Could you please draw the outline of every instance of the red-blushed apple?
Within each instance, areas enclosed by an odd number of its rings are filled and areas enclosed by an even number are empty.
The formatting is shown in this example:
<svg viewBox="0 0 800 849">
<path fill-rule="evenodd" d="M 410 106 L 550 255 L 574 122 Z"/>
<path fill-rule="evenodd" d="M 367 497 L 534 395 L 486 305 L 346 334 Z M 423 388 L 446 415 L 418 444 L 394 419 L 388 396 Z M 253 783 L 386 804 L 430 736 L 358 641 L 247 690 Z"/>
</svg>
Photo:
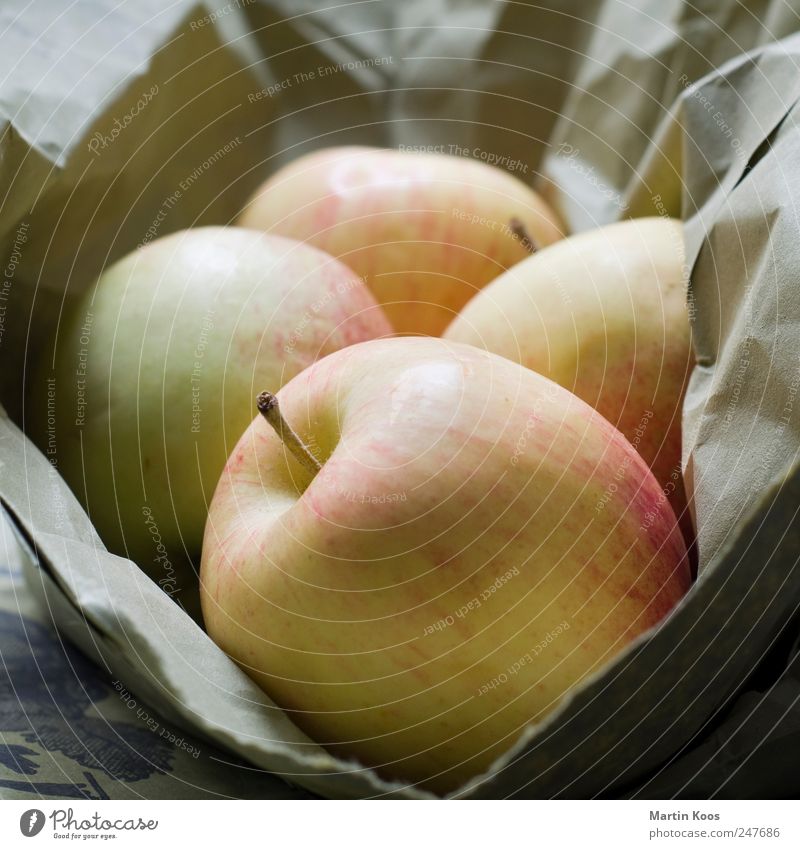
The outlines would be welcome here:
<svg viewBox="0 0 800 849">
<path fill-rule="evenodd" d="M 382 775 L 446 793 L 484 770 L 517 739 L 524 727 L 546 717 L 575 685 L 615 657 L 633 638 L 658 624 L 688 589 L 690 581 L 684 541 L 656 480 L 626 439 L 593 409 L 559 385 L 512 362 L 476 348 L 431 338 L 395 338 L 356 345 L 318 361 L 274 395 L 261 395 L 257 416 L 231 455 L 214 496 L 205 533 L 201 571 L 201 599 L 207 632 L 311 737 L 337 755 L 377 769 Z"/>
<path fill-rule="evenodd" d="M 323 252 L 294 241 L 238 228 L 206 227 L 180 232 L 155 241 L 121 259 L 102 274 L 95 286 L 70 304 L 58 332 L 54 372 L 50 356 L 44 356 L 31 390 L 44 411 L 44 394 L 51 385 L 57 467 L 86 508 L 105 545 L 113 552 L 131 557 L 169 592 L 197 590 L 197 578 L 186 570 L 199 557 L 208 504 L 229 452 L 252 420 L 252 393 L 265 382 L 280 386 L 318 358 L 354 342 L 390 334 L 392 330 L 368 289 L 350 269 Z M 40 444 L 47 444 L 48 434 L 40 433 Z"/>
<path fill-rule="evenodd" d="M 694 537 L 681 474 L 681 419 L 683 398 L 693 360 L 687 304 L 687 283 L 681 222 L 666 218 L 646 218 L 619 223 L 570 237 L 524 261 L 491 283 L 466 306 L 443 335 L 448 339 L 484 348 L 546 375 L 593 406 L 631 441 L 653 471 L 680 520 L 688 541 Z"/>
<path fill-rule="evenodd" d="M 538 194 L 510 173 L 470 158 L 362 147 L 334 147 L 303 156 L 281 169 L 258 190 L 239 218 L 240 225 L 296 238 L 316 246 L 341 259 L 366 280 L 398 333 L 439 335 L 477 290 L 530 253 L 531 245 L 546 246 L 564 234 L 563 223 Z"/>
</svg>

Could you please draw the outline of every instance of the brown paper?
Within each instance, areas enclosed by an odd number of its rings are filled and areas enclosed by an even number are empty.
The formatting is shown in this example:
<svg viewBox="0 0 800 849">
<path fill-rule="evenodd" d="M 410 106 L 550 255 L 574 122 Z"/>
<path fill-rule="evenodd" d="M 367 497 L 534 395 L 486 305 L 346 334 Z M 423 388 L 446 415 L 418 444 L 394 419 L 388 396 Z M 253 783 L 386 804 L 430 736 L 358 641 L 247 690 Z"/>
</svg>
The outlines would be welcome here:
<svg viewBox="0 0 800 849">
<path fill-rule="evenodd" d="M 9 47 L 2 61 L 15 69 L 0 93 L 0 166 L 7 191 L 0 217 L 0 236 L 9 260 L 2 291 L 0 398 L 14 421 L 0 419 L 0 501 L 29 550 L 28 583 L 61 630 L 93 658 L 101 659 L 164 716 L 297 784 L 327 796 L 425 795 L 383 781 L 367 770 L 335 761 L 294 727 L 194 623 L 131 563 L 105 552 L 86 517 L 57 474 L 57 455 L 42 455 L 23 435 L 22 388 L 34 358 L 54 334 L 62 301 L 85 289 L 102 267 L 150 238 L 200 223 L 228 223 L 263 176 L 308 149 L 334 144 L 451 145 L 478 159 L 491 153 L 527 182 L 539 182 L 577 231 L 632 215 L 684 214 L 692 275 L 691 300 L 699 361 L 685 405 L 685 461 L 699 528 L 701 579 L 673 616 L 582 687 L 541 726 L 532 728 L 488 776 L 459 795 L 493 796 L 616 795 L 629 792 L 682 749 L 742 685 L 796 605 L 798 392 L 795 165 L 796 38 L 745 59 L 736 56 L 795 28 L 790 9 L 773 2 L 758 21 L 741 3 L 687 4 L 674 0 L 640 11 L 619 2 L 554 4 L 552 9 L 516 4 L 378 3 L 323 10 L 316 4 L 240 2 L 229 8 L 186 3 L 166 9 L 147 3 L 82 19 L 80 11 L 47 30 L 60 5 L 37 3 L 37 27 L 0 11 Z M 33 53 L 13 65 L 33 41 Z M 164 208 L 177 189 L 180 202 Z"/>
</svg>

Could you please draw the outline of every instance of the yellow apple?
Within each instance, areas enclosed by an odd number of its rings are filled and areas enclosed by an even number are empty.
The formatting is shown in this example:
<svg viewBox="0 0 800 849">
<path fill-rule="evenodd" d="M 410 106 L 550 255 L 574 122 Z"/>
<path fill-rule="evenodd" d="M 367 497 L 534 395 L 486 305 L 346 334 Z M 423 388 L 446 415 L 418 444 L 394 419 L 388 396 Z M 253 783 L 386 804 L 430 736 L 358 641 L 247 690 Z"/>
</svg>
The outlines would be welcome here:
<svg viewBox="0 0 800 849">
<path fill-rule="evenodd" d="M 530 253 L 528 239 L 541 248 L 563 236 L 563 223 L 539 195 L 510 173 L 469 158 L 363 147 L 334 147 L 303 156 L 277 172 L 256 193 L 239 218 L 240 225 L 299 239 L 322 249 L 341 259 L 366 280 L 398 333 L 439 335 L 462 306 L 485 284 Z"/>
<path fill-rule="evenodd" d="M 569 237 L 522 262 L 491 283 L 466 306 L 443 335 L 448 339 L 481 347 L 537 371 L 577 394 L 617 427 L 638 450 L 662 486 L 690 540 L 692 533 L 681 472 L 681 422 L 682 402 L 693 359 L 687 304 L 687 284 L 681 222 L 665 218 L 646 218 L 619 223 Z"/>
<path fill-rule="evenodd" d="M 363 343 L 328 356 L 293 379 L 276 396 L 259 399 L 264 416 L 256 418 L 231 455 L 212 501 L 204 541 L 201 574 L 203 615 L 209 634 L 310 736 L 336 754 L 378 769 L 384 775 L 446 793 L 480 772 L 515 741 L 526 725 L 544 719 L 576 684 L 614 658 L 634 637 L 659 623 L 690 586 L 685 547 L 670 506 L 659 501 L 660 487 L 631 444 L 587 404 L 546 378 L 486 351 L 437 339 L 397 338 Z M 603 510 L 595 509 L 614 481 L 616 485 Z"/>
<path fill-rule="evenodd" d="M 85 506 L 104 543 L 113 552 L 131 557 L 170 593 L 187 589 L 186 567 L 199 557 L 208 504 L 228 454 L 252 419 L 252 393 L 265 382 L 280 386 L 319 357 L 350 344 L 392 332 L 370 293 L 352 271 L 333 258 L 307 245 L 238 228 L 206 227 L 174 234 L 151 243 L 112 265 L 85 295 L 75 300 L 60 325 L 52 375 L 50 356 L 45 357 L 31 391 L 38 409 L 44 410 L 44 394 L 52 389 L 53 444 L 58 469 Z M 49 446 L 48 434 L 42 431 L 38 441 Z"/>
</svg>

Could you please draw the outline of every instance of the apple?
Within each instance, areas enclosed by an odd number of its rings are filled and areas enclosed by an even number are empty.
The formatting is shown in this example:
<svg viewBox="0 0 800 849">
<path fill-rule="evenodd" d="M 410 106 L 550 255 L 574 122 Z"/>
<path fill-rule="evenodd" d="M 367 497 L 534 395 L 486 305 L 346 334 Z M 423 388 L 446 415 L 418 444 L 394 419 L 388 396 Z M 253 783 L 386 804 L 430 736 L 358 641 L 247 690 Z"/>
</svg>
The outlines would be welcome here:
<svg viewBox="0 0 800 849">
<path fill-rule="evenodd" d="M 198 563 L 208 503 L 230 450 L 251 422 L 253 386 L 283 384 L 319 357 L 355 342 L 392 333 L 387 321 L 363 282 L 346 266 L 311 246 L 238 228 L 206 227 L 177 233 L 150 243 L 110 266 L 86 294 L 74 300 L 59 327 L 54 372 L 51 357 L 44 357 L 33 390 L 40 410 L 45 390 L 52 390 L 53 437 L 57 467 L 86 508 L 103 542 L 113 552 L 133 558 L 169 593 L 185 592 L 198 579 L 187 571 L 193 561 Z M 50 447 L 47 432 L 40 432 L 39 443 Z"/>
<path fill-rule="evenodd" d="M 634 444 L 661 484 L 689 539 L 694 537 L 681 474 L 681 415 L 683 398 L 693 360 L 687 304 L 687 283 L 681 222 L 665 218 L 644 218 L 619 223 L 570 237 L 532 256 L 502 275 L 474 297 L 445 332 L 444 338 L 481 347 L 535 370 L 574 392 L 611 422 Z"/>
<path fill-rule="evenodd" d="M 365 342 L 321 359 L 274 394 L 259 396 L 260 412 L 231 454 L 210 505 L 201 565 L 201 601 L 207 632 L 314 739 L 337 755 L 376 769 L 385 776 L 445 794 L 483 771 L 516 740 L 525 726 L 545 718 L 579 682 L 611 660 L 630 640 L 659 623 L 686 591 L 690 582 L 684 543 L 671 509 L 646 465 L 623 436 L 587 404 L 546 378 L 483 350 L 438 339 L 403 337 Z"/>
<path fill-rule="evenodd" d="M 365 279 L 398 333 L 439 335 L 465 303 L 490 280 L 531 253 L 532 246 L 546 246 L 563 236 L 564 225 L 538 194 L 510 173 L 473 159 L 434 153 L 406 152 L 365 147 L 333 147 L 302 156 L 270 177 L 251 199 L 239 219 L 241 225 L 302 240 L 338 257 Z"/>
</svg>

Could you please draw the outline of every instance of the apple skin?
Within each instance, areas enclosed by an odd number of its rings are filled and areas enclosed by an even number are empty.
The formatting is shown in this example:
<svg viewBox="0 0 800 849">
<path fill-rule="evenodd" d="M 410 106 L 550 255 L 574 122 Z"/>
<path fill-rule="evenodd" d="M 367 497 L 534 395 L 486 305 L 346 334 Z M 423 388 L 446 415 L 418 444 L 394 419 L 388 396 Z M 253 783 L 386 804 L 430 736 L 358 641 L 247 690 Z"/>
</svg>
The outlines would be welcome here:
<svg viewBox="0 0 800 849">
<path fill-rule="evenodd" d="M 396 338 L 359 344 L 320 360 L 277 393 L 284 416 L 324 465 L 314 477 L 289 454 L 267 422 L 257 417 L 230 456 L 209 509 L 201 568 L 201 600 L 207 632 L 311 737 L 335 754 L 375 768 L 387 778 L 413 782 L 442 794 L 454 790 L 509 748 L 526 725 L 546 717 L 573 686 L 614 657 L 630 640 L 660 622 L 691 584 L 683 538 L 652 474 L 624 437 L 580 399 L 540 375 L 480 349 L 429 338 Z M 596 506 L 611 488 L 614 492 L 601 511 Z"/>
<path fill-rule="evenodd" d="M 60 327 L 55 358 L 55 426 L 58 469 L 84 505 L 104 543 L 112 552 L 131 557 L 169 592 L 199 591 L 190 563 L 198 563 L 208 504 L 230 450 L 253 419 L 253 388 L 266 383 L 279 387 L 319 357 L 352 343 L 391 333 L 387 320 L 362 282 L 346 266 L 310 246 L 237 228 L 207 227 L 172 234 L 133 252 L 105 271 L 94 287 L 72 304 Z M 50 372 L 50 357 L 44 357 L 34 391 L 43 392 Z M 79 402 L 85 401 L 83 423 L 77 424 Z"/>
<path fill-rule="evenodd" d="M 523 244 L 507 228 L 514 217 L 523 222 L 536 244 L 544 247 L 564 235 L 564 225 L 537 193 L 506 171 L 463 157 L 359 147 L 332 147 L 300 157 L 267 180 L 247 205 L 239 219 L 240 225 L 303 240 L 341 259 L 366 280 L 398 334 L 439 335 L 465 303 L 491 279 L 530 254 Z"/>
<path fill-rule="evenodd" d="M 683 398 L 694 359 L 686 300 L 687 283 L 681 222 L 665 218 L 643 218 L 619 223 L 570 237 L 520 263 L 474 297 L 445 332 L 444 338 L 481 347 L 541 373 L 578 395 L 611 422 L 634 444 L 661 484 L 690 542 L 694 535 L 681 473 L 681 423 Z"/>
</svg>

